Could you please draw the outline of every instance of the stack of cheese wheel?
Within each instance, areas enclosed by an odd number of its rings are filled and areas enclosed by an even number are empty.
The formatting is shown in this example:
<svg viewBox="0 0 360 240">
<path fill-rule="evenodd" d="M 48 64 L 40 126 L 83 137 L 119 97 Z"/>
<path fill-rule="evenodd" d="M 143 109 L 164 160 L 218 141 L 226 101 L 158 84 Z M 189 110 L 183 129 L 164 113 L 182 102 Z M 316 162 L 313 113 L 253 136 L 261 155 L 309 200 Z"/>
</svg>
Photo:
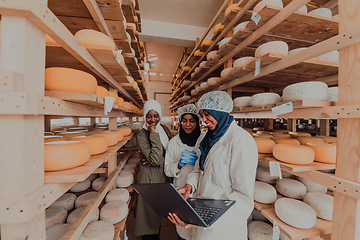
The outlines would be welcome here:
<svg viewBox="0 0 360 240">
<path fill-rule="evenodd" d="M 56 142 L 50 142 L 44 144 L 44 171 L 56 171 L 68 169 L 72 168 L 77 167 L 84 164 L 90 160 L 90 148 L 87 144 L 77 141 L 60 141 Z"/>
<path fill-rule="evenodd" d="M 221 59 L 221 55 L 218 54 L 217 51 L 212 51 L 207 54 L 207 59 L 208 61 L 212 59 Z"/>
<path fill-rule="evenodd" d="M 90 202 L 95 196 L 98 193 L 96 192 L 87 192 L 89 193 L 85 193 L 81 195 L 76 199 L 75 204 L 75 208 L 79 208 L 85 206 L 87 206 Z"/>
<path fill-rule="evenodd" d="M 88 179 L 83 180 L 85 181 L 81 181 L 77 183 L 71 188 L 70 189 L 71 192 L 81 192 L 86 190 L 90 188 L 91 184 L 91 181 Z"/>
<path fill-rule="evenodd" d="M 113 130 L 110 132 L 116 133 L 118 138 L 118 142 L 122 141 L 124 138 L 124 134 L 122 130 L 118 129 L 117 130 Z"/>
<path fill-rule="evenodd" d="M 100 177 L 96 179 L 92 182 L 92 189 L 95 191 L 99 191 L 106 181 L 108 179 L 105 177 Z"/>
<path fill-rule="evenodd" d="M 300 182 L 296 180 L 292 179 L 282 178 L 284 179 L 278 179 L 276 182 L 276 190 L 281 194 L 286 197 L 302 200 L 307 191 L 306 188 L 306 186 Z"/>
<path fill-rule="evenodd" d="M 216 84 L 220 81 L 221 81 L 221 78 L 217 77 L 211 77 L 213 78 L 209 78 L 207 81 L 208 85 L 211 86 L 215 85 Z"/>
<path fill-rule="evenodd" d="M 45 215 L 46 229 L 47 229 L 54 226 L 59 224 L 64 223 L 67 217 L 67 211 L 65 208 L 61 207 L 50 207 L 45 210 Z"/>
<path fill-rule="evenodd" d="M 101 136 L 105 138 L 106 138 L 107 142 L 107 143 L 109 147 L 112 146 L 116 145 L 118 142 L 118 138 L 117 133 L 116 133 L 109 131 L 102 131 L 104 132 L 99 132 L 95 134 L 90 135 L 93 136 Z"/>
<path fill-rule="evenodd" d="M 255 58 L 253 57 L 243 57 L 241 58 L 240 58 L 234 61 L 233 66 L 234 69 L 241 69 L 243 68 L 249 64 L 255 61 Z"/>
<path fill-rule="evenodd" d="M 262 138 L 254 138 L 255 141 L 258 149 L 258 153 L 263 153 L 265 154 L 272 153 L 273 149 L 274 148 L 276 144 L 272 139 Z"/>
<path fill-rule="evenodd" d="M 316 137 L 300 136 L 296 138 L 300 143 L 302 145 L 304 145 L 311 142 L 319 142 L 323 143 L 323 140 L 320 138 Z"/>
<path fill-rule="evenodd" d="M 123 132 L 124 136 L 128 136 L 131 135 L 131 129 L 129 127 L 121 126 L 117 128 L 117 130 L 121 130 Z"/>
<path fill-rule="evenodd" d="M 256 175 L 256 179 L 262 182 L 265 182 L 270 184 L 274 184 L 278 178 L 279 177 L 273 176 L 271 176 L 270 171 L 268 167 L 268 166 L 266 167 L 258 167 L 257 170 Z"/>
<path fill-rule="evenodd" d="M 237 3 L 235 4 L 233 4 L 229 6 L 225 9 L 225 18 L 230 12 L 235 11 L 236 11 L 236 12 L 241 10 L 241 6 L 240 8 Z"/>
<path fill-rule="evenodd" d="M 309 192 L 305 194 L 303 201 L 312 207 L 315 211 L 318 217 L 332 222 L 333 212 L 334 197 L 327 194 L 316 192 Z"/>
<path fill-rule="evenodd" d="M 67 139 L 65 137 L 61 136 L 44 136 L 44 143 L 52 142 L 61 141 L 67 141 Z"/>
<path fill-rule="evenodd" d="M 115 200 L 107 203 L 101 208 L 100 213 L 100 219 L 103 220 L 111 222 L 113 224 L 115 224 L 121 221 L 127 216 L 128 212 L 128 204 L 124 201 L 119 200 Z"/>
<path fill-rule="evenodd" d="M 134 175 L 131 173 L 125 171 L 121 171 L 119 175 L 116 180 L 116 186 L 119 187 L 127 187 L 131 185 L 133 183 L 134 179 Z"/>
<path fill-rule="evenodd" d="M 63 137 L 67 139 L 65 140 L 70 140 L 75 137 L 82 136 L 86 136 L 86 133 L 82 131 L 77 131 L 79 132 L 63 132 L 57 133 L 57 136 L 63 136 Z"/>
<path fill-rule="evenodd" d="M 302 165 L 300 164 L 309 164 L 313 162 L 314 160 L 315 155 L 313 149 L 307 146 L 302 145 L 288 144 L 276 144 L 274 148 L 273 149 L 273 154 L 276 159 L 286 163 Z"/>
<path fill-rule="evenodd" d="M 101 86 L 97 86 L 96 96 L 97 95 L 103 98 L 104 98 L 108 96 L 109 96 L 109 91 L 105 88 Z"/>
<path fill-rule="evenodd" d="M 318 8 L 316 9 L 311 11 L 308 13 L 314 15 L 328 18 L 332 18 L 332 11 L 330 9 L 326 8 Z"/>
<path fill-rule="evenodd" d="M 250 104 L 253 107 L 260 107 L 268 105 L 266 104 L 271 104 L 279 102 L 281 102 L 281 98 L 279 94 L 275 93 L 258 93 L 260 94 L 256 94 L 251 97 Z"/>
<path fill-rule="evenodd" d="M 241 30 L 244 30 L 248 28 L 246 27 L 249 23 L 251 21 L 246 21 L 244 22 L 243 22 L 237 25 L 234 29 L 234 35 Z"/>
<path fill-rule="evenodd" d="M 249 240 L 272 240 L 273 238 L 273 227 L 268 224 L 262 221 L 253 221 L 248 224 L 248 236 Z"/>
<path fill-rule="evenodd" d="M 325 101 L 327 98 L 328 87 L 326 83 L 317 81 L 311 81 L 307 82 L 304 82 L 292 84 L 284 88 L 283 93 L 283 101 L 287 101 L 308 100 L 314 100 Z"/>
<path fill-rule="evenodd" d="M 283 2 L 280 0 L 263 0 L 257 4 L 254 8 L 253 11 L 257 13 L 259 13 L 266 5 L 273 6 L 281 8 L 283 8 Z"/>
<path fill-rule="evenodd" d="M 261 45 L 256 49 L 255 54 L 255 58 L 260 58 L 265 55 L 271 53 L 284 55 L 288 55 L 288 46 L 286 42 L 280 41 L 271 41 L 273 42 L 268 42 Z"/>
<path fill-rule="evenodd" d="M 233 103 L 234 107 L 240 107 L 238 108 L 245 107 L 249 107 L 250 105 L 250 103 L 251 97 L 238 97 L 234 99 Z"/>
<path fill-rule="evenodd" d="M 112 50 L 115 55 L 116 53 L 116 46 L 114 41 L 109 37 L 107 35 L 95 30 L 89 29 L 84 29 L 75 33 L 75 36 L 80 43 L 86 47 L 88 46 L 86 45 L 94 45 L 107 46 Z"/>
<path fill-rule="evenodd" d="M 315 156 L 315 161 L 320 162 L 332 164 L 335 164 L 336 162 L 336 144 L 325 143 L 321 142 L 309 142 L 305 144 L 310 147 L 314 150 Z"/>
<path fill-rule="evenodd" d="M 276 144 L 291 144 L 300 145 L 300 142 L 297 140 L 293 138 L 280 138 L 276 137 L 272 139 Z"/>
<path fill-rule="evenodd" d="M 84 210 L 86 206 L 82 206 L 84 207 L 80 207 L 71 212 L 67 218 L 66 222 L 69 223 L 73 224 L 77 219 L 83 211 Z M 90 223 L 98 220 L 99 218 L 99 209 L 96 209 L 96 211 L 91 218 L 89 222 Z"/>
<path fill-rule="evenodd" d="M 254 193 L 254 197 L 253 195 L 255 201 L 264 204 L 271 204 L 275 202 L 277 198 L 277 193 L 275 188 L 269 184 L 265 182 L 255 181 Z"/>
<path fill-rule="evenodd" d="M 105 240 L 113 240 L 114 238 L 115 232 L 114 225 L 108 221 L 104 221 L 100 220 L 100 221 L 93 222 L 87 225 L 87 226 L 80 237 L 79 240 L 100 240 L 98 239 Z"/>
<path fill-rule="evenodd" d="M 89 136 L 83 136 L 75 137 L 71 140 L 75 141 L 79 141 L 87 144 L 90 148 L 90 153 L 91 155 L 95 155 L 103 153 L 108 150 L 108 142 L 106 138 L 102 136 L 98 135 L 91 135 Z"/>
<path fill-rule="evenodd" d="M 56 91 L 79 92 L 87 92 L 91 93 L 96 94 L 97 86 L 97 81 L 95 77 L 88 73 L 79 70 L 67 68 L 57 67 L 51 67 L 45 69 L 45 90 L 50 91 Z"/>
<path fill-rule="evenodd" d="M 219 30 L 222 30 L 226 27 L 220 23 L 219 23 L 215 25 L 213 31 L 215 36 L 217 34 Z"/>
<path fill-rule="evenodd" d="M 129 191 L 127 189 L 123 188 L 120 188 L 112 190 L 106 195 L 105 202 L 107 203 L 113 201 L 119 201 L 128 202 L 129 198 Z"/>
<path fill-rule="evenodd" d="M 220 49 L 231 40 L 232 37 L 229 37 L 225 38 L 218 43 L 219 47 L 219 49 Z"/>
<path fill-rule="evenodd" d="M 65 193 L 53 203 L 49 206 L 52 207 L 62 207 L 66 209 L 68 211 L 74 208 L 76 199 L 77 199 L 76 195 L 72 193 Z"/>
<path fill-rule="evenodd" d="M 60 224 L 52 227 L 48 229 L 46 229 L 46 240 L 58 240 L 62 238 L 71 226 L 71 224 L 67 224 L 69 223 L 65 224 Z"/>
<path fill-rule="evenodd" d="M 331 87 L 329 88 L 328 88 L 327 101 L 338 102 L 338 87 Z"/>
<path fill-rule="evenodd" d="M 222 70 L 220 76 L 222 78 L 228 77 L 226 76 L 230 75 L 228 74 L 233 71 L 233 68 L 226 68 Z"/>
</svg>

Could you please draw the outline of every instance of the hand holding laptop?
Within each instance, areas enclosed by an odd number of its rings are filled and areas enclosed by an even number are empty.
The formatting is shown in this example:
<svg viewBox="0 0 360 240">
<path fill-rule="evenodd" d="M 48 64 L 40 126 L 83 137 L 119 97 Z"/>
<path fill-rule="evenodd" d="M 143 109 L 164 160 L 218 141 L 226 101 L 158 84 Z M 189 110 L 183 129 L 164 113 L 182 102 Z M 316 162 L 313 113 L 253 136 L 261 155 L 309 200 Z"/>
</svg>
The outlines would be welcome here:
<svg viewBox="0 0 360 240">
<path fill-rule="evenodd" d="M 174 224 L 178 226 L 179 226 L 183 227 L 188 230 L 191 229 L 198 227 L 198 226 L 190 224 L 187 224 L 180 219 L 175 213 L 169 213 L 169 216 L 167 218 Z"/>
<path fill-rule="evenodd" d="M 186 184 L 184 187 L 177 189 L 181 195 L 185 198 L 186 201 L 188 197 L 192 192 L 192 186 L 190 184 Z"/>
</svg>

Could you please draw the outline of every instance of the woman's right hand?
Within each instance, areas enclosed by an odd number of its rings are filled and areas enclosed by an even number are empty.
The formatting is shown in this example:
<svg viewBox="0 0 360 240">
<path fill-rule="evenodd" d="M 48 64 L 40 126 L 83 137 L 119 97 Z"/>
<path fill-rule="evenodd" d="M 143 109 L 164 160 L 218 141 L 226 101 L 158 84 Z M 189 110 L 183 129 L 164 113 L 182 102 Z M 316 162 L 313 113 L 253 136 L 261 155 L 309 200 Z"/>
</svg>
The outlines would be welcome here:
<svg viewBox="0 0 360 240">
<path fill-rule="evenodd" d="M 148 129 L 149 132 L 151 133 L 155 133 L 156 131 L 156 125 L 152 124 L 149 125 L 147 122 L 146 125 Z"/>
<path fill-rule="evenodd" d="M 192 186 L 189 184 L 187 184 L 183 187 L 178 189 L 179 193 L 182 194 L 182 195 L 186 200 L 188 197 L 192 192 Z"/>
</svg>

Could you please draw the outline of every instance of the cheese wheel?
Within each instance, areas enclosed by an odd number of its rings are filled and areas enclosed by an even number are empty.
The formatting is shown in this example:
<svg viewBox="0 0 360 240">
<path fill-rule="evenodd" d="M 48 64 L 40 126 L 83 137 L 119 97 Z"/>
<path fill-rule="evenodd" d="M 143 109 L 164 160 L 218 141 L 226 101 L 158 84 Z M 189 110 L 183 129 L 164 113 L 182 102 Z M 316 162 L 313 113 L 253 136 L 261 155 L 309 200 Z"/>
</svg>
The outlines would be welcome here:
<svg viewBox="0 0 360 240">
<path fill-rule="evenodd" d="M 101 177 L 96 179 L 92 182 L 92 189 L 95 191 L 99 191 L 106 181 L 108 179 L 105 177 Z"/>
<path fill-rule="evenodd" d="M 87 144 L 77 141 L 60 141 L 56 142 L 50 142 L 44 144 L 44 171 L 56 171 L 68 169 L 72 168 L 77 167 L 84 164 L 89 161 L 90 157 L 90 148 Z"/>
<path fill-rule="evenodd" d="M 122 130 L 118 129 L 117 130 L 113 130 L 110 132 L 116 133 L 118 138 L 118 142 L 122 141 L 124 138 L 124 134 Z"/>
<path fill-rule="evenodd" d="M 291 138 L 279 138 L 275 137 L 274 139 L 273 137 L 273 141 L 277 144 L 291 144 L 300 145 L 300 142 L 298 140 Z"/>
<path fill-rule="evenodd" d="M 124 99 L 120 97 L 118 97 L 117 101 L 117 105 L 118 105 L 123 107 L 124 105 Z"/>
<path fill-rule="evenodd" d="M 207 62 L 208 61 L 202 61 L 199 65 L 200 68 L 204 67 Z"/>
<path fill-rule="evenodd" d="M 319 142 L 323 143 L 323 140 L 320 138 L 316 137 L 300 136 L 296 138 L 300 143 L 302 145 L 304 145 L 311 142 Z"/>
<path fill-rule="evenodd" d="M 79 240 L 113 240 L 115 234 L 114 225 L 108 221 L 104 221 L 100 220 L 100 221 L 93 222 L 87 225 L 87 226 L 80 237 Z"/>
<path fill-rule="evenodd" d="M 107 194 L 105 199 L 106 203 L 113 201 L 120 201 L 127 202 L 129 199 L 129 191 L 127 189 L 123 188 L 120 188 L 112 190 Z"/>
<path fill-rule="evenodd" d="M 129 127 L 125 127 L 121 126 L 123 127 L 118 127 L 117 130 L 121 130 L 123 132 L 124 136 L 128 136 L 131 135 L 131 129 Z"/>
<path fill-rule="evenodd" d="M 259 13 L 261 9 L 263 9 L 266 5 L 273 6 L 281 8 L 283 8 L 283 2 L 280 0 L 263 0 L 257 4 L 254 8 L 253 11 L 257 13 Z"/>
<path fill-rule="evenodd" d="M 291 135 L 279 132 L 272 132 L 270 133 L 273 137 L 280 138 L 291 138 Z"/>
<path fill-rule="evenodd" d="M 250 105 L 250 101 L 251 97 L 238 97 L 234 99 L 233 103 L 234 107 L 249 107 Z"/>
<path fill-rule="evenodd" d="M 251 97 L 250 104 L 253 107 L 257 107 L 266 106 L 267 104 L 271 104 L 279 102 L 281 102 L 281 98 L 279 94 L 275 93 L 258 93 L 260 94 L 256 94 Z"/>
<path fill-rule="evenodd" d="M 44 132 L 44 136 L 53 136 L 56 135 L 52 132 Z"/>
<path fill-rule="evenodd" d="M 88 180 L 92 181 L 91 182 L 97 178 L 98 178 L 98 174 L 92 174 L 86 179 Z"/>
<path fill-rule="evenodd" d="M 101 86 L 97 86 L 96 96 L 97 95 L 103 98 L 104 98 L 108 96 L 109 96 L 109 91 L 105 88 Z"/>
<path fill-rule="evenodd" d="M 255 208 L 254 208 L 251 215 L 252 216 L 252 220 L 255 221 L 261 221 L 265 222 L 268 221 L 266 217 L 262 215 L 261 211 L 260 211 Z"/>
<path fill-rule="evenodd" d="M 228 74 L 233 71 L 233 68 L 226 68 L 222 70 L 220 76 L 222 78 L 228 77 L 226 76 L 230 75 Z"/>
<path fill-rule="evenodd" d="M 221 54 L 220 56 L 217 52 L 219 51 L 212 51 L 207 54 L 207 59 L 208 61 L 212 59 L 221 59 Z"/>
<path fill-rule="evenodd" d="M 289 51 L 288 54 L 289 56 L 295 54 L 304 50 L 308 48 L 307 47 L 303 47 L 301 48 L 297 48 Z"/>
<path fill-rule="evenodd" d="M 307 190 L 307 192 L 315 192 L 326 193 L 327 191 L 327 187 L 321 185 L 306 179 L 305 178 L 297 177 L 297 180 L 301 182 L 306 186 Z"/>
<path fill-rule="evenodd" d="M 112 146 L 116 145 L 118 142 L 118 138 L 117 133 L 116 133 L 109 131 L 102 131 L 104 132 L 99 132 L 95 134 L 90 135 L 93 136 L 101 136 L 105 138 L 106 138 L 107 142 L 107 143 L 109 147 Z"/>
<path fill-rule="evenodd" d="M 74 223 L 83 211 L 84 210 L 86 206 L 82 206 L 84 207 L 80 207 L 71 212 L 67 218 L 66 222 L 72 224 Z M 97 207 L 96 211 L 91 218 L 89 222 L 89 223 L 97 221 L 99 218 L 99 210 Z"/>
<path fill-rule="evenodd" d="M 55 128 L 51 128 L 50 131 L 51 132 L 57 132 L 57 131 L 61 132 L 66 131 L 66 128 L 60 127 L 53 127 Z"/>
<path fill-rule="evenodd" d="M 134 163 L 128 162 L 124 165 L 123 169 L 130 169 L 128 168 L 132 169 L 136 169 L 137 167 L 137 163 Z"/>
<path fill-rule="evenodd" d="M 254 133 L 251 135 L 255 138 L 264 138 L 271 139 L 274 137 L 272 135 L 268 134 L 262 134 Z"/>
<path fill-rule="evenodd" d="M 261 127 L 256 127 L 251 130 L 255 131 L 253 132 L 262 131 L 265 129 Z"/>
<path fill-rule="evenodd" d="M 255 133 L 260 134 L 262 134 L 271 135 L 271 131 L 268 131 L 260 130 Z"/>
<path fill-rule="evenodd" d="M 70 191 L 75 193 L 84 191 L 90 188 L 91 184 L 91 181 L 88 179 L 85 180 L 77 183 L 71 188 L 70 187 Z"/>
<path fill-rule="evenodd" d="M 308 192 L 310 193 L 306 193 L 303 199 L 303 201 L 314 209 L 317 215 L 317 217 L 321 218 L 325 220 L 332 221 L 333 217 L 333 213 L 334 197 L 327 194 L 315 192 Z"/>
<path fill-rule="evenodd" d="M 315 226 L 316 222 L 316 213 L 314 209 L 305 203 L 301 201 L 293 199 L 287 198 L 280 198 L 274 203 L 275 211 L 276 215 L 284 222 L 294 227 L 302 229 L 309 229 Z"/>
<path fill-rule="evenodd" d="M 124 169 L 120 172 L 123 174 L 126 173 L 130 173 L 131 175 L 135 175 L 136 170 L 132 168 L 126 168 L 128 169 Z"/>
<path fill-rule="evenodd" d="M 243 57 L 241 58 L 240 58 L 234 61 L 233 66 L 234 69 L 238 69 L 243 68 L 252 62 L 256 61 L 254 57 Z"/>
<path fill-rule="evenodd" d="M 251 21 L 247 21 L 243 22 L 237 25 L 234 29 L 234 36 L 238 31 L 247 29 L 247 27 L 246 27 L 249 23 Z"/>
<path fill-rule="evenodd" d="M 332 13 L 330 9 L 326 8 L 319 8 L 315 9 L 307 13 L 314 15 L 328 18 L 332 18 Z"/>
<path fill-rule="evenodd" d="M 48 229 L 46 229 L 46 240 L 58 240 L 62 238 L 71 226 L 71 224 L 60 224 L 55 226 L 54 226 Z"/>
<path fill-rule="evenodd" d="M 289 132 L 289 136 L 290 135 L 294 138 L 296 138 L 302 136 L 306 136 L 311 137 L 311 134 L 306 132 Z"/>
<path fill-rule="evenodd" d="M 257 170 L 256 174 L 256 178 L 257 180 L 271 184 L 274 184 L 278 178 L 278 177 L 270 175 L 270 171 L 268 167 L 258 167 Z"/>
<path fill-rule="evenodd" d="M 307 191 L 306 188 L 306 186 L 300 182 L 296 180 L 292 179 L 282 178 L 284 179 L 278 179 L 276 182 L 276 190 L 281 194 L 286 197 L 302 200 Z"/>
<path fill-rule="evenodd" d="M 195 73 L 197 73 L 201 71 L 201 68 L 200 67 L 196 67 L 194 70 Z"/>
<path fill-rule="evenodd" d="M 275 202 L 277 198 L 277 193 L 275 188 L 269 184 L 264 182 L 255 181 L 254 193 L 254 197 L 253 195 L 255 201 L 264 204 L 271 204 Z"/>
<path fill-rule="evenodd" d="M 307 7 L 308 6 L 304 5 L 299 9 L 298 8 L 298 12 L 308 13 L 306 12 L 308 12 Z"/>
<path fill-rule="evenodd" d="M 102 136 L 91 135 L 89 136 L 83 136 L 75 137 L 71 140 L 75 141 L 79 141 L 87 144 L 90 148 L 90 154 L 93 155 L 100 154 L 106 152 L 108 148 L 108 143 L 106 138 Z"/>
<path fill-rule="evenodd" d="M 327 101 L 338 102 L 338 87 L 331 87 L 329 88 L 328 88 Z"/>
<path fill-rule="evenodd" d="M 128 172 L 120 172 L 120 173 L 116 180 L 116 186 L 119 187 L 127 187 L 131 185 L 134 181 L 134 177 L 133 174 L 132 174 Z"/>
<path fill-rule="evenodd" d="M 191 75 L 191 78 L 193 78 L 196 74 L 194 71 Z"/>
<path fill-rule="evenodd" d="M 97 81 L 95 77 L 88 73 L 79 70 L 67 68 L 57 67 L 51 67 L 45 69 L 45 90 L 50 91 L 57 91 L 80 92 L 87 92 L 91 93 L 96 94 L 97 86 Z"/>
<path fill-rule="evenodd" d="M 83 127 L 69 127 L 71 128 L 67 128 L 67 132 L 86 132 L 89 130 L 87 128 Z"/>
<path fill-rule="evenodd" d="M 214 42 L 210 39 L 205 39 L 202 43 L 202 45 L 207 45 L 208 46 L 212 44 Z"/>
<path fill-rule="evenodd" d="M 324 101 L 327 99 L 327 95 L 328 87 L 326 83 L 317 81 L 310 81 L 308 82 L 304 82 L 292 84 L 284 88 L 283 93 L 283 101 L 287 101 L 308 100 L 317 100 Z"/>
<path fill-rule="evenodd" d="M 288 46 L 286 42 L 280 41 L 270 41 L 272 42 L 268 42 L 261 45 L 255 50 L 255 58 L 260 58 L 265 55 L 269 53 L 272 53 L 284 55 L 288 55 Z"/>
<path fill-rule="evenodd" d="M 79 208 L 85 206 L 87 206 L 90 202 L 95 196 L 98 193 L 94 191 L 95 192 L 89 192 L 81 195 L 76 199 L 75 204 L 75 208 Z"/>
<path fill-rule="evenodd" d="M 80 131 L 76 132 L 61 132 L 56 134 L 59 136 L 63 136 L 63 137 L 67 139 L 65 140 L 70 140 L 75 137 L 82 136 L 86 136 L 86 134 L 84 132 Z"/>
<path fill-rule="evenodd" d="M 53 203 L 49 206 L 52 207 L 62 207 L 66 209 L 68 211 L 74 208 L 75 201 L 77 198 L 75 194 L 71 193 L 65 193 L 60 197 Z"/>
<path fill-rule="evenodd" d="M 213 30 L 214 34 L 215 36 L 216 34 L 219 30 L 222 30 L 226 27 L 220 23 L 219 23 L 215 25 Z"/>
<path fill-rule="evenodd" d="M 229 6 L 225 9 L 225 14 L 224 12 L 225 18 L 230 12 L 235 11 L 239 11 L 241 10 L 241 6 L 240 8 L 237 3 L 235 4 L 233 4 Z"/>
<path fill-rule="evenodd" d="M 309 164 L 313 162 L 314 160 L 314 152 L 310 147 L 302 145 L 288 144 L 276 144 L 276 145 L 273 149 L 273 154 L 276 159 L 281 161 L 284 162 L 292 164 Z"/>
<path fill-rule="evenodd" d="M 217 44 L 219 45 L 219 49 L 221 49 L 224 45 L 230 41 L 232 37 L 228 37 L 223 39 Z"/>
<path fill-rule="evenodd" d="M 45 215 L 46 229 L 65 222 L 67 215 L 67 211 L 65 208 L 61 207 L 50 207 L 45 210 Z"/>
<path fill-rule="evenodd" d="M 336 162 L 336 144 L 332 144 L 320 142 L 308 142 L 306 145 L 310 147 L 314 150 L 315 154 L 315 161 L 320 162 L 332 164 L 335 164 Z"/>
<path fill-rule="evenodd" d="M 103 220 L 111 222 L 113 224 L 115 224 L 121 221 L 127 216 L 128 212 L 128 204 L 124 201 L 119 200 L 115 200 L 107 203 L 101 208 L 100 213 L 100 219 Z"/>
<path fill-rule="evenodd" d="M 194 56 L 203 56 L 204 54 L 204 52 L 199 51 L 201 50 L 197 50 L 194 52 Z"/>
<path fill-rule="evenodd" d="M 273 227 L 268 224 L 262 221 L 253 221 L 248 224 L 248 236 L 249 240 L 273 240 Z"/>
<path fill-rule="evenodd" d="M 273 140 L 265 138 L 254 138 L 255 141 L 258 149 L 258 153 L 272 153 L 273 148 L 276 144 Z"/>
<path fill-rule="evenodd" d="M 211 77 L 213 78 L 209 78 L 207 81 L 208 85 L 211 86 L 217 84 L 220 80 L 221 82 L 221 78 L 217 77 Z"/>
<path fill-rule="evenodd" d="M 339 63 L 339 51 L 337 50 L 330 52 L 319 56 L 312 59 L 319 61 L 326 62 L 336 63 Z"/>
<path fill-rule="evenodd" d="M 118 98 L 118 97 L 117 93 L 111 92 L 109 91 L 108 95 L 109 93 L 109 97 L 113 97 L 115 100 L 114 99 L 114 104 L 117 104 Z"/>
<path fill-rule="evenodd" d="M 67 139 L 65 137 L 61 136 L 44 136 L 44 143 L 54 142 L 61 141 L 67 141 Z"/>
<path fill-rule="evenodd" d="M 337 139 L 336 137 L 326 136 L 315 136 L 320 138 L 326 143 L 337 143 Z"/>
<path fill-rule="evenodd" d="M 333 16 L 332 15 L 332 19 L 337 20 L 339 20 L 339 15 L 338 14 Z"/>
<path fill-rule="evenodd" d="M 75 33 L 76 38 L 81 44 L 86 45 L 93 45 L 106 46 L 110 47 L 114 54 L 116 54 L 116 49 L 115 42 L 109 37 L 107 35 L 95 30 L 89 29 L 82 29 Z"/>
</svg>

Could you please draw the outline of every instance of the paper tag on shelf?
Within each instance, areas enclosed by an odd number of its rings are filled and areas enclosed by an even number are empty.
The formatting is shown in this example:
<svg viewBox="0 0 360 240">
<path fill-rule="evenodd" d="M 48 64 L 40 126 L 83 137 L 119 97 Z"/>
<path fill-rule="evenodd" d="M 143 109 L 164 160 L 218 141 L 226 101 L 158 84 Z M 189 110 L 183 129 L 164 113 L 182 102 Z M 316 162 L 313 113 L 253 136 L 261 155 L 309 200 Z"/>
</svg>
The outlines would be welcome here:
<svg viewBox="0 0 360 240">
<path fill-rule="evenodd" d="M 270 175 L 272 176 L 276 176 L 280 178 L 278 179 L 282 179 L 282 175 L 280 165 L 278 162 L 274 161 L 270 161 L 269 163 Z"/>
<path fill-rule="evenodd" d="M 116 56 L 116 60 L 120 65 L 121 63 L 121 58 L 122 50 L 118 50 Z"/>
<path fill-rule="evenodd" d="M 251 19 L 252 20 L 257 24 L 255 25 L 257 25 L 261 18 L 259 14 L 255 12 L 253 12 Z"/>
<path fill-rule="evenodd" d="M 275 116 L 276 116 L 292 112 L 293 110 L 293 106 L 292 102 L 288 102 L 288 103 L 283 104 L 279 106 L 272 108 L 272 111 Z"/>
<path fill-rule="evenodd" d="M 276 222 L 274 220 L 273 227 L 273 238 L 271 239 L 275 240 L 279 240 L 280 234 L 280 230 Z"/>
<path fill-rule="evenodd" d="M 115 98 L 113 97 L 105 97 L 104 100 L 105 100 L 104 105 L 104 114 L 107 115 L 108 115 L 108 112 L 111 112 L 112 108 L 114 104 Z"/>
<path fill-rule="evenodd" d="M 261 63 L 260 59 L 258 59 L 260 58 L 256 59 L 255 66 L 255 76 L 257 76 L 258 75 L 260 71 Z"/>
</svg>

